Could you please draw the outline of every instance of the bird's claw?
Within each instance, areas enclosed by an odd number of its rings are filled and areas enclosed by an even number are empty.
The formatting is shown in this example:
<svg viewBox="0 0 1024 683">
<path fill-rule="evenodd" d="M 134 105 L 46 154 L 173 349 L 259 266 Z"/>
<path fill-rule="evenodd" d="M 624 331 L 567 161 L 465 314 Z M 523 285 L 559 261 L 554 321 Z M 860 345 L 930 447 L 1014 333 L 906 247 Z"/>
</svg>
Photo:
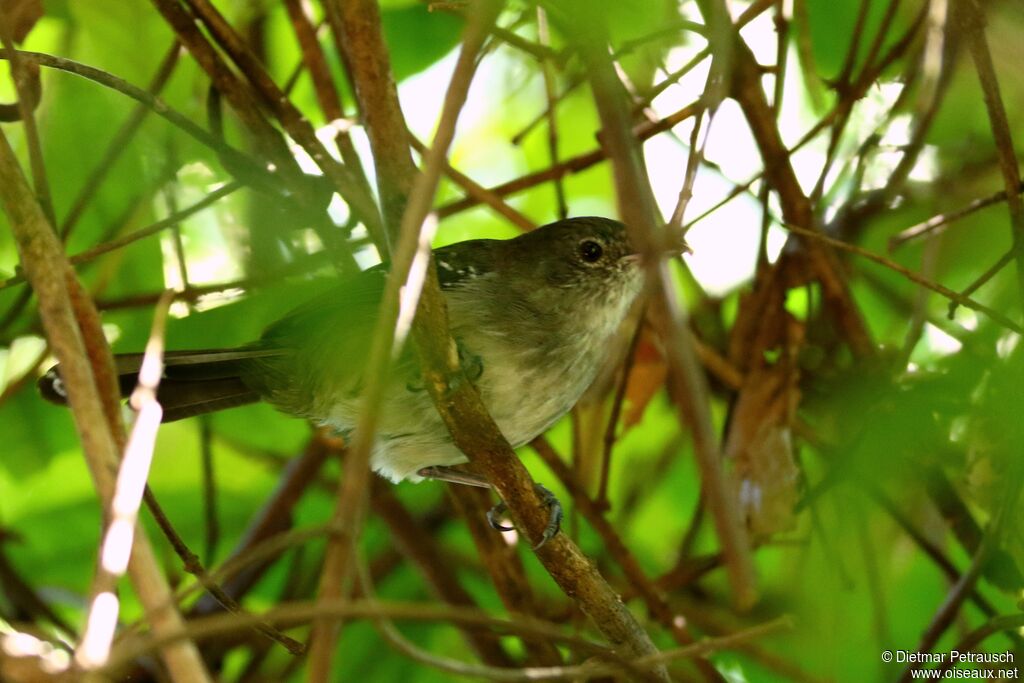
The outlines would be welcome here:
<svg viewBox="0 0 1024 683">
<path fill-rule="evenodd" d="M 492 529 L 500 531 L 513 531 L 514 527 L 503 525 L 500 521 L 501 518 L 507 510 L 507 506 L 504 502 L 500 502 L 490 509 L 486 514 L 487 520 Z"/>
<path fill-rule="evenodd" d="M 533 549 L 539 549 L 559 532 L 563 514 L 562 506 L 555 495 L 541 484 L 535 484 L 535 491 L 549 512 L 547 524 L 542 534 L 541 539 Z M 515 527 L 505 526 L 500 521 L 502 516 L 507 510 L 507 506 L 504 502 L 500 502 L 488 511 L 487 516 L 488 523 L 493 529 L 501 531 L 512 531 Z"/>
</svg>

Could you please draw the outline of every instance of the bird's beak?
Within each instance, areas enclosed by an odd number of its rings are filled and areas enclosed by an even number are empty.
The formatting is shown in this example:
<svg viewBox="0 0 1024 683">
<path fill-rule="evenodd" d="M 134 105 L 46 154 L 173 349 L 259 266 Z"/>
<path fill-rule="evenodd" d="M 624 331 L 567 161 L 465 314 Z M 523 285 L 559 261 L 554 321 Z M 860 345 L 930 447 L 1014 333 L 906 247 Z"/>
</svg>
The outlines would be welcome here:
<svg viewBox="0 0 1024 683">
<path fill-rule="evenodd" d="M 665 245 L 664 249 L 660 250 L 659 255 L 669 258 L 677 256 L 683 253 L 692 253 L 692 249 L 688 245 L 681 237 Z M 638 252 L 624 256 L 620 259 L 623 263 L 642 265 L 646 263 L 647 259 L 645 259 L 643 254 Z"/>
</svg>

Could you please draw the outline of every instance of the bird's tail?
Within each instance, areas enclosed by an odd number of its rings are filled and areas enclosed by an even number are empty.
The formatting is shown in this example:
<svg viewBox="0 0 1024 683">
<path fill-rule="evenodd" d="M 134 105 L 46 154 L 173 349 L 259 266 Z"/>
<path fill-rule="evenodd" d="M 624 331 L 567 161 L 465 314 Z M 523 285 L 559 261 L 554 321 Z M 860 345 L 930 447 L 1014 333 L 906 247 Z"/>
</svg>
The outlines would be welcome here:
<svg viewBox="0 0 1024 683">
<path fill-rule="evenodd" d="M 252 359 L 279 354 L 275 351 L 248 349 L 229 349 L 168 352 L 164 356 L 165 369 L 158 388 L 157 398 L 163 409 L 163 423 L 259 401 L 260 395 L 245 382 L 245 369 Z M 128 397 L 136 386 L 143 354 L 119 354 L 114 357 L 121 396 Z M 67 402 L 67 396 L 60 374 L 60 365 L 55 365 L 38 380 L 39 389 L 44 399 L 64 406 Z"/>
</svg>

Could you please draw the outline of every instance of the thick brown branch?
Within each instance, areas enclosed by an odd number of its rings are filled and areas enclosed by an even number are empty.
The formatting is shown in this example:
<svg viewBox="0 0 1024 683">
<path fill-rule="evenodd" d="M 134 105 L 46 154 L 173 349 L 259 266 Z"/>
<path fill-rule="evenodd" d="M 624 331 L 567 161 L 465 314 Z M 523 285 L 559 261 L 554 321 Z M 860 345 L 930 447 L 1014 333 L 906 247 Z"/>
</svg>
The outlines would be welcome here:
<svg viewBox="0 0 1024 683">
<path fill-rule="evenodd" d="M 687 326 L 685 313 L 665 266 L 664 255 L 671 239 L 662 228 L 637 142 L 629 127 L 629 120 L 623 91 L 604 46 L 603 28 L 592 23 L 581 47 L 584 62 L 588 68 L 599 114 L 602 120 L 604 141 L 612 160 L 620 213 L 641 253 L 652 266 L 649 272 L 649 288 L 652 292 L 650 316 L 665 343 L 672 381 L 681 394 L 680 407 L 683 418 L 690 428 L 707 498 L 726 557 L 733 597 L 737 605 L 747 608 L 756 600 L 756 586 L 749 544 L 722 462 L 722 457 L 712 425 L 706 379 L 695 350 L 691 333 Z"/>
<path fill-rule="evenodd" d="M 6 137 L 0 131 L 0 198 L 14 234 L 25 273 L 39 300 L 39 310 L 51 349 L 61 364 L 62 374 L 85 454 L 102 500 L 109 501 L 114 489 L 114 470 L 119 457 L 118 439 L 110 428 L 104 406 L 79 326 L 80 320 L 72 309 L 69 283 L 76 281 L 51 225 L 47 221 L 23 175 Z M 170 590 L 144 533 L 138 527 L 129 567 L 129 574 L 157 634 L 181 629 L 181 617 L 170 605 Z M 183 641 L 162 651 L 175 682 L 210 680 L 193 644 Z M 102 331 L 92 330 L 93 335 L 102 338 Z M 106 365 L 113 364 L 107 350 Z M 93 320 L 98 320 L 90 301 Z"/>
</svg>

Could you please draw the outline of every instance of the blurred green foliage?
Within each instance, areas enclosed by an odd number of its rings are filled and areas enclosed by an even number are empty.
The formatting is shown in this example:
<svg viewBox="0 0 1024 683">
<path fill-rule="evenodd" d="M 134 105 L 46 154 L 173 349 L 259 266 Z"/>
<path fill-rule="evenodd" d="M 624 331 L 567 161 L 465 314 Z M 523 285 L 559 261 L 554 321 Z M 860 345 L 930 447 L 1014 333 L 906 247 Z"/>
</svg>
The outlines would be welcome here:
<svg viewBox="0 0 1024 683">
<path fill-rule="evenodd" d="M 918 288 L 890 269 L 853 257 L 847 262 L 854 295 L 882 352 L 874 366 L 856 364 L 813 328 L 803 355 L 800 417 L 810 434 L 794 434 L 803 487 L 797 529 L 764 541 L 755 554 L 763 599 L 751 616 L 730 613 L 727 582 L 721 569 L 666 597 L 680 610 L 714 605 L 714 617 L 745 624 L 792 613 L 797 627 L 758 644 L 803 671 L 807 680 L 895 680 L 902 667 L 880 663 L 881 650 L 913 649 L 950 589 L 950 581 L 879 505 L 872 492 L 888 498 L 963 572 L 971 558 L 928 494 L 925 478 L 938 472 L 965 501 L 965 509 L 983 529 L 1002 503 L 1005 483 L 1019 476 L 1024 373 L 1017 337 L 978 313 L 962 310 L 946 322 L 947 301 L 935 295 L 918 304 Z M 99 511 L 68 412 L 44 403 L 6 362 L 0 420 L 0 528 L 16 535 L 1 548 L 15 566 L 72 624 L 81 624 L 99 536 Z M 671 570 L 700 498 L 699 474 L 667 393 L 661 390 L 615 448 L 610 487 L 610 518 L 649 577 Z M 961 50 L 924 143 L 934 163 L 899 199 L 845 236 L 878 253 L 897 231 L 1001 189 L 989 123 L 972 63 Z M 156 116 L 149 116 L 100 186 L 66 244 L 72 254 L 151 223 L 230 180 L 215 155 Z M 306 277 L 249 272 L 248 217 L 253 191 L 245 189 L 181 224 L 181 234 L 192 284 L 228 282 L 242 274 L 272 277 L 240 300 L 173 319 L 167 332 L 169 348 L 202 348 L 245 343 L 313 288 Z M 453 165 L 486 186 L 550 165 L 546 123 L 511 141 L 547 107 L 542 74 L 533 57 L 500 42 L 484 60 L 471 103 L 450 158 Z M 208 566 L 224 559 L 276 485 L 284 459 L 300 453 L 311 432 L 307 425 L 254 405 L 210 417 L 221 540 Z M 147 3 L 52 2 L 22 48 L 67 56 L 144 87 L 167 52 L 173 34 Z M 116 92 L 68 74 L 44 70 L 38 122 L 58 223 L 65 216 L 134 103 Z M 417 133 L 431 130 L 464 20 L 456 13 L 432 10 L 415 0 L 383 1 L 384 31 L 410 124 Z M 964 218 L 930 244 L 912 243 L 891 254 L 897 262 L 951 288 L 962 290 L 1011 246 L 1006 207 L 1000 204 Z M 694 5 L 636 1 L 606 4 L 614 46 L 658 34 L 624 59 L 623 68 L 641 95 L 665 76 L 667 62 L 702 44 L 693 34 L 663 27 L 697 15 Z M 191 548 L 204 548 L 199 420 L 163 427 L 149 483 Z M 79 267 L 80 278 L 102 305 L 162 290 L 178 266 L 166 232 Z M 819 71 L 790 77 L 821 89 L 842 70 L 861 3 L 806 0 L 809 33 L 790 34 L 790 66 L 795 72 L 797 43 L 804 40 Z M 450 677 L 388 652 L 370 623 L 353 623 L 344 629 L 339 679 L 442 681 Z M 268 71 L 281 83 L 301 59 L 283 8 L 274 3 L 217 2 L 233 22 L 261 20 Z M 502 605 L 481 567 L 468 532 L 456 517 L 437 530 L 434 540 L 482 609 L 503 614 Z M 1015 613 L 1024 540 L 1015 508 L 995 568 L 984 572 L 978 590 L 999 613 Z M 599 122 L 586 86 L 571 89 L 555 110 L 561 159 L 595 150 Z M 614 189 L 607 163 L 565 177 L 564 191 L 574 215 L 615 213 Z M 196 122 L 205 122 L 206 76 L 184 55 L 162 95 L 170 106 Z M 691 278 L 681 278 L 706 338 L 726 337 L 735 319 L 742 283 L 723 297 L 703 297 Z M 248 599 L 254 610 L 274 605 L 293 570 L 316 576 L 322 544 L 313 542 L 274 567 Z M 516 230 L 487 209 L 476 208 L 440 222 L 437 245 L 475 237 L 509 237 Z M 104 312 L 114 351 L 138 350 L 149 335 L 151 303 Z M 994 57 L 1011 123 L 1024 120 L 1024 81 L 1019 46 L 996 45 Z M 712 655 L 714 664 L 732 681 L 788 681 L 797 674 L 766 665 L 766 657 L 738 650 Z M 420 623 L 401 626 L 408 637 L 437 655 L 468 658 L 466 644 L 450 626 Z M 431 600 L 433 596 L 411 563 L 401 562 L 377 588 L 387 599 Z M 617 587 L 625 585 L 600 536 L 570 510 L 565 526 Z M 540 224 L 558 217 L 551 183 L 510 196 L 509 204 Z M 973 296 L 1018 320 L 1020 310 L 1012 266 Z M 399 484 L 395 493 L 418 517 L 447 504 L 440 484 Z M 296 526 L 323 524 L 334 505 L 330 486 L 313 486 L 296 510 Z M 297 260 L 321 248 L 305 225 L 279 225 L 282 261 Z M 786 310 L 809 326 L 821 321 L 821 295 L 813 286 L 791 289 Z M 1017 3 L 992 3 L 989 35 L 1019 37 L 1024 17 Z M 5 349 L 39 331 L 33 301 L 0 329 Z M 889 3 L 870 0 L 854 67 L 861 68 Z M 501 21 L 526 39 L 536 41 L 535 8 L 513 2 Z M 540 603 L 565 600 L 528 551 L 522 557 Z M 884 51 L 912 26 L 921 2 L 901 3 L 879 48 Z M 371 514 L 362 547 L 370 560 L 393 546 L 388 528 Z M 946 651 L 986 618 L 969 602 L 957 627 L 946 632 L 934 651 Z M 316 125 L 324 124 L 308 77 L 300 76 L 292 99 Z M 14 276 L 18 260 L 5 216 L 0 215 L 0 272 Z M 564 501 L 571 500 L 532 451 L 523 449 L 524 462 Z M 556 449 L 567 456 L 576 442 L 568 418 L 549 435 Z M 706 521 L 695 539 L 694 557 L 718 551 L 712 525 Z M 323 45 L 349 111 L 352 97 L 330 39 Z M 731 395 L 714 383 L 716 427 L 728 426 Z M 569 50 L 555 81 L 559 92 L 582 75 Z M 832 216 L 847 193 L 837 190 L 816 207 L 822 221 Z M 0 320 L 24 291 L 20 285 L 0 290 Z M 879 85 L 893 85 L 919 51 L 885 71 Z M 823 115 L 803 90 L 794 96 L 803 118 Z M 721 180 L 745 182 L 724 163 L 700 172 Z M 5 123 L 3 131 L 26 159 L 23 128 Z M 904 349 L 917 314 L 930 321 L 923 336 Z M 439 192 L 439 205 L 462 197 L 459 187 L 446 179 Z M 289 656 L 271 648 L 265 671 L 284 669 Z M 684 123 L 666 143 L 683 152 L 690 132 Z M 907 126 L 916 117 L 912 96 L 894 115 Z M 661 165 L 651 171 L 682 181 L 683 165 Z M 181 579 L 179 561 L 160 545 L 169 574 Z M 998 653 L 1016 643 L 996 635 L 983 646 Z M 245 148 L 245 137 L 229 117 L 228 141 Z M 241 672 L 246 659 L 238 652 L 227 659 L 226 671 Z M 559 51 L 571 42 L 557 22 L 552 44 Z M 140 616 L 127 588 L 124 620 Z M 4 66 L 0 100 L 14 99 Z M 851 127 L 866 125 L 869 115 L 854 108 Z M 706 220 L 728 242 L 732 226 Z M 658 646 L 675 645 L 663 630 L 654 629 Z M 842 146 L 852 163 L 861 138 Z M 825 140 L 813 147 L 824 160 Z"/>
</svg>

